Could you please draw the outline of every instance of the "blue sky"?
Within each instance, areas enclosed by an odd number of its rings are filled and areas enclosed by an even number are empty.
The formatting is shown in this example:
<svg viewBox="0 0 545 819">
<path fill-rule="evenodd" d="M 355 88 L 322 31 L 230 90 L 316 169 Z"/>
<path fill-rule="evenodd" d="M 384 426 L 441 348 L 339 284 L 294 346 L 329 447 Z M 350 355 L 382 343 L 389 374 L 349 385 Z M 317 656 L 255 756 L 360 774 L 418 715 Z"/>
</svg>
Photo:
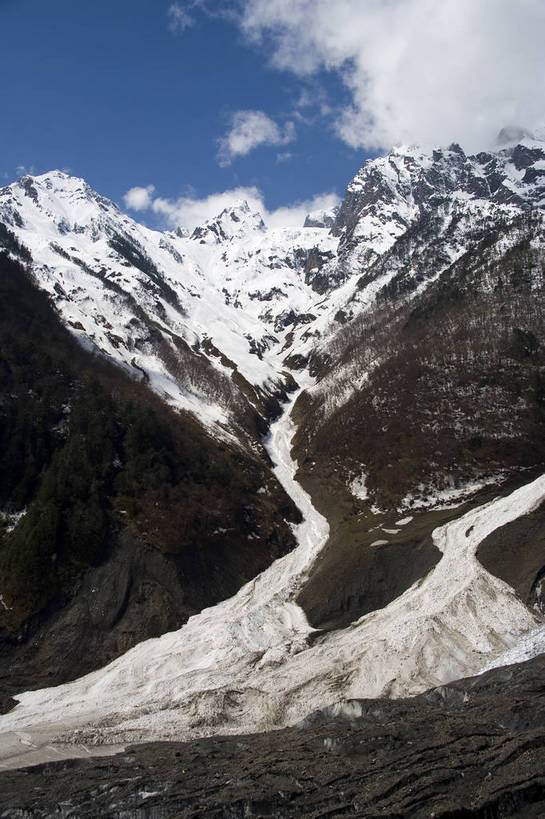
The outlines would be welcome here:
<svg viewBox="0 0 545 819">
<path fill-rule="evenodd" d="M 0 177 L 9 183 L 23 172 L 39 174 L 58 167 L 79 176 L 150 225 L 189 224 L 216 214 L 231 199 L 244 196 L 266 211 L 270 223 L 296 224 L 306 207 L 332 205 L 365 159 L 403 142 L 430 148 L 457 142 L 470 152 L 491 147 L 500 128 L 515 124 L 533 130 L 545 123 L 545 2 L 537 0 L 271 0 L 0 0 L 2 125 L 0 144 Z"/>
<path fill-rule="evenodd" d="M 233 20 L 211 17 L 198 8 L 191 11 L 194 24 L 182 30 L 172 11 L 173 3 L 160 0 L 51 0 L 0 0 L 0 25 L 4 35 L 0 56 L 4 121 L 2 129 L 0 171 L 9 183 L 24 169 L 37 174 L 59 167 L 84 178 L 97 190 L 121 204 L 124 193 L 134 186 L 155 186 L 156 195 L 171 200 L 183 196 L 201 197 L 238 187 L 257 186 L 270 209 L 332 190 L 340 195 L 367 152 L 349 147 L 334 133 L 331 124 L 304 103 L 303 92 L 308 98 L 338 101 L 348 94 L 335 74 L 326 72 L 303 82 L 290 72 L 272 68 L 262 49 L 249 44 Z M 264 111 L 278 129 L 280 143 L 261 145 L 227 163 L 218 156 L 220 140 L 233 128 L 233 116 L 239 111 Z M 150 222 L 162 217 L 140 214 Z"/>
</svg>

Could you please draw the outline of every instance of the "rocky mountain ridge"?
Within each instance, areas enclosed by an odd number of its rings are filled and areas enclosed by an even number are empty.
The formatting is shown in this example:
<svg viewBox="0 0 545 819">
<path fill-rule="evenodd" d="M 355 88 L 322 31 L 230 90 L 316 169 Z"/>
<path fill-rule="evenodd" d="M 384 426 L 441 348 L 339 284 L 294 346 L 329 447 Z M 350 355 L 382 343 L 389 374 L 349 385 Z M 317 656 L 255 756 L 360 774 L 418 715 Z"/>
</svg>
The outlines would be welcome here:
<svg viewBox="0 0 545 819">
<path fill-rule="evenodd" d="M 542 210 L 545 203 L 545 143 L 524 136 L 517 144 L 468 158 L 458 145 L 427 155 L 415 148 L 397 148 L 387 156 L 366 162 L 349 186 L 338 212 L 299 229 L 267 229 L 260 214 L 253 213 L 246 202 L 235 203 L 187 237 L 171 232 L 159 233 L 139 225 L 82 181 L 59 172 L 26 178 L 0 191 L 0 218 L 31 252 L 36 281 L 50 294 L 65 323 L 80 337 L 134 373 L 145 373 L 152 387 L 173 404 L 199 413 L 202 420 L 225 428 L 234 427 L 243 403 L 259 404 L 234 382 L 243 378 L 253 389 L 272 394 L 286 366 L 302 366 L 322 349 L 342 323 L 355 318 L 374 306 L 375 298 L 414 297 L 491 233 L 531 209 Z M 219 395 L 205 382 L 214 369 Z"/>
<path fill-rule="evenodd" d="M 70 815 L 92 817 L 102 813 L 117 818 L 185 816 L 238 817 L 252 815 L 283 818 L 325 814 L 364 818 L 385 816 L 446 819 L 539 818 L 545 806 L 543 702 L 543 656 L 525 664 L 497 670 L 429 691 L 413 699 L 353 701 L 316 712 L 296 726 L 266 734 L 209 737 L 197 740 L 134 745 L 113 756 L 52 762 L 0 774 L 0 809 L 4 817 Z"/>
</svg>

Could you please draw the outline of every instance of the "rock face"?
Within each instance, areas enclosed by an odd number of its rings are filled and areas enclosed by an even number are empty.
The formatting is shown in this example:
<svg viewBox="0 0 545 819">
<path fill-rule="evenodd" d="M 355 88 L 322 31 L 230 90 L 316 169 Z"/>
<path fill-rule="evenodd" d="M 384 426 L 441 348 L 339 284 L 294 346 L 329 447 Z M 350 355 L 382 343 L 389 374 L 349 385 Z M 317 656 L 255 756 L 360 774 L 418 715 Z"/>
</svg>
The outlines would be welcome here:
<svg viewBox="0 0 545 819">
<path fill-rule="evenodd" d="M 545 809 L 545 703 L 542 684 L 545 661 L 539 658 L 525 664 L 497 670 L 435 690 L 410 700 L 353 701 L 313 714 L 301 726 L 265 734 L 204 739 L 187 743 L 159 743 L 135 746 L 114 757 L 65 761 L 0 774 L 0 815 L 5 818 L 25 816 L 106 816 L 113 817 L 278 817 L 341 816 L 356 817 L 466 818 L 516 817 L 532 819 L 542 816 Z"/>
<path fill-rule="evenodd" d="M 307 214 L 303 226 L 306 228 L 310 227 L 327 228 L 332 228 L 335 222 L 339 208 L 337 206 L 330 210 L 321 211 L 317 211 Z"/>
<path fill-rule="evenodd" d="M 37 177 L 28 176 L 0 190 L 0 219 L 26 248 L 38 285 L 48 292 L 67 326 L 80 338 L 136 374 L 146 373 L 150 386 L 174 405 L 199 413 L 211 425 L 225 424 L 241 438 L 241 414 L 258 401 L 251 388 L 273 393 L 287 356 L 316 360 L 340 325 L 369 312 L 377 297 L 384 302 L 415 296 L 470 252 L 531 210 L 542 209 L 545 198 L 545 144 L 523 133 L 496 152 L 468 156 L 456 145 L 427 154 L 415 148 L 398 147 L 385 157 L 366 162 L 348 187 L 340 208 L 308 216 L 304 228 L 272 229 L 243 201 L 234 204 L 187 236 L 180 231 L 159 233 L 140 226 L 81 180 L 57 171 Z M 220 361 L 206 349 L 211 346 L 222 353 Z"/>
<path fill-rule="evenodd" d="M 217 217 L 196 228 L 190 238 L 202 244 L 218 244 L 235 239 L 239 241 L 252 234 L 266 230 L 261 214 L 252 211 L 246 201 L 242 200 L 228 208 L 224 209 Z"/>
</svg>

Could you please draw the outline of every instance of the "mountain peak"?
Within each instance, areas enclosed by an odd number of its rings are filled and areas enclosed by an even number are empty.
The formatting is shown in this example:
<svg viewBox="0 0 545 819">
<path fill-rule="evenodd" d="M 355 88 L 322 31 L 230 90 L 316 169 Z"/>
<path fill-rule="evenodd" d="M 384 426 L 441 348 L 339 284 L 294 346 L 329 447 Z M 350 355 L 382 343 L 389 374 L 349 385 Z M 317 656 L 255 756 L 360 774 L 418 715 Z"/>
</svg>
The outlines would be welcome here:
<svg viewBox="0 0 545 819">
<path fill-rule="evenodd" d="M 37 175 L 26 174 L 19 178 L 16 183 L 23 187 L 30 179 L 36 186 L 42 186 L 47 189 L 54 189 L 60 191 L 74 191 L 80 189 L 87 189 L 90 187 L 83 178 L 78 177 L 57 169 L 55 169 L 45 173 Z"/>
<path fill-rule="evenodd" d="M 317 210 L 307 214 L 303 226 L 305 228 L 329 228 L 333 227 L 339 209 L 339 205 L 337 205 L 332 208 L 328 209 Z"/>
<path fill-rule="evenodd" d="M 252 210 L 246 199 L 237 200 L 220 212 L 220 214 L 194 229 L 190 239 L 199 240 L 201 244 L 217 244 L 234 239 L 240 239 L 256 232 L 264 232 L 266 228 L 261 213 Z"/>
<path fill-rule="evenodd" d="M 116 211 L 120 210 L 118 206 L 112 201 L 96 192 L 84 179 L 56 169 L 40 175 L 24 175 L 9 187 L 13 190 L 22 188 L 29 197 L 38 205 L 52 206 L 54 211 L 56 205 L 67 202 L 73 207 L 75 202 L 79 203 L 78 210 L 84 201 L 97 203 L 102 210 L 106 208 Z"/>
</svg>

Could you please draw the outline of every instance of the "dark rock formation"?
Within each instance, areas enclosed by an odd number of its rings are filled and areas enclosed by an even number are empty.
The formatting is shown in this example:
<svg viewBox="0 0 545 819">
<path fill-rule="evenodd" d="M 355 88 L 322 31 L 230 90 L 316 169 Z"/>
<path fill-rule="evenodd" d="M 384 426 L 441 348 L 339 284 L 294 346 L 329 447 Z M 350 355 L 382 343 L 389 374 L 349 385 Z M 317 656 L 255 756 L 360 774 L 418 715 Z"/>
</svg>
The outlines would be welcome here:
<svg viewBox="0 0 545 819">
<path fill-rule="evenodd" d="M 194 418 L 172 411 L 142 384 L 129 379 L 122 370 L 81 348 L 60 322 L 45 294 L 37 290 L 20 264 L 0 252 L 0 670 L 0 709 L 8 709 L 13 692 L 62 683 L 103 665 L 141 641 L 180 627 L 190 615 L 235 593 L 246 582 L 296 545 L 286 520 L 299 521 L 300 514 L 271 473 L 265 452 L 253 456 L 210 437 Z M 11 252 L 22 254 L 13 236 L 6 230 L 0 240 L 9 243 Z M 288 379 L 276 389 L 281 399 L 295 383 Z"/>
</svg>

